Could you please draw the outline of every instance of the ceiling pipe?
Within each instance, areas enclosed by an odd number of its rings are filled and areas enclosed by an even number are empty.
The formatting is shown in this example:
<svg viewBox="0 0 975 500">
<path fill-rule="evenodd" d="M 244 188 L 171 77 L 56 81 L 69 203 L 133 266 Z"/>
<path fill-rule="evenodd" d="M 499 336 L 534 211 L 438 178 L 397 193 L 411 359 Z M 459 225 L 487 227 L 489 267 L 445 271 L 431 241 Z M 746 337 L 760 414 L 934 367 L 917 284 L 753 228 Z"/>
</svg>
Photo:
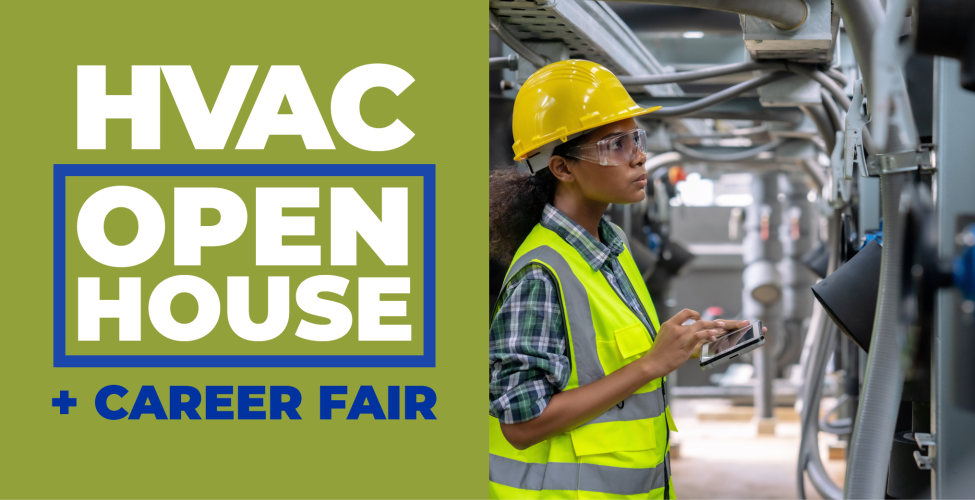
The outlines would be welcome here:
<svg viewBox="0 0 975 500">
<path fill-rule="evenodd" d="M 714 10 L 746 15 L 766 20 L 775 27 L 784 31 L 799 29 L 807 18 L 807 5 L 801 0 L 619 0 L 624 2 L 635 3 L 678 6 Z"/>
<path fill-rule="evenodd" d="M 493 13 L 489 13 L 489 26 L 505 44 L 517 53 L 520 57 L 533 65 L 537 68 L 541 68 L 547 65 L 549 62 L 545 57 L 532 50 L 525 45 L 509 31 L 503 25 L 500 19 Z"/>
</svg>

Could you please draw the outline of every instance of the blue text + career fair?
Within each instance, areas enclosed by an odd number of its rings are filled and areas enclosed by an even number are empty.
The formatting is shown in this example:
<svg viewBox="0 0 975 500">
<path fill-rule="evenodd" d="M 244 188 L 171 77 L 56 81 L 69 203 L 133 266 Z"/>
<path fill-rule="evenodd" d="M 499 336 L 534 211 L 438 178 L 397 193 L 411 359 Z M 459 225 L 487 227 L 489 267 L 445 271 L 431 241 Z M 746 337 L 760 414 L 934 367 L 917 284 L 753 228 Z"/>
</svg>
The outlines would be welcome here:
<svg viewBox="0 0 975 500">
<path fill-rule="evenodd" d="M 193 386 L 176 386 L 160 387 L 145 385 L 131 390 L 120 385 L 107 385 L 97 392 L 94 403 L 99 416 L 111 420 L 153 418 L 157 420 L 299 420 L 312 415 L 316 410 L 320 420 L 342 419 L 357 420 L 365 416 L 375 420 L 437 420 L 433 410 L 437 400 L 436 392 L 428 386 L 391 386 L 376 388 L 368 384 L 350 390 L 349 386 L 322 386 L 318 387 L 319 403 L 302 407 L 302 392 L 294 386 L 208 385 L 201 389 Z M 163 403 L 159 393 L 168 394 L 168 403 Z"/>
</svg>

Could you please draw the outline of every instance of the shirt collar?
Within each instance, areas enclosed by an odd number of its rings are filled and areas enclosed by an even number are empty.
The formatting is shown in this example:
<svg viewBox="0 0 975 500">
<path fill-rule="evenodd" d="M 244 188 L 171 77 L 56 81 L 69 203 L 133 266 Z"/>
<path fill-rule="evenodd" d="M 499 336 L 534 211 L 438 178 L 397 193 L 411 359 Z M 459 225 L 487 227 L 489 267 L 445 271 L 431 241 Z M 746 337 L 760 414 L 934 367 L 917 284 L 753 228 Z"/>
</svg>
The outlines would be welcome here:
<svg viewBox="0 0 975 500">
<path fill-rule="evenodd" d="M 580 253 L 594 271 L 600 269 L 611 256 L 615 257 L 622 253 L 625 248 L 624 243 L 618 234 L 606 219 L 600 219 L 599 226 L 599 232 L 605 244 L 598 240 L 581 226 L 551 204 L 546 204 L 541 219 L 542 226 L 558 234 L 568 243 Z"/>
</svg>

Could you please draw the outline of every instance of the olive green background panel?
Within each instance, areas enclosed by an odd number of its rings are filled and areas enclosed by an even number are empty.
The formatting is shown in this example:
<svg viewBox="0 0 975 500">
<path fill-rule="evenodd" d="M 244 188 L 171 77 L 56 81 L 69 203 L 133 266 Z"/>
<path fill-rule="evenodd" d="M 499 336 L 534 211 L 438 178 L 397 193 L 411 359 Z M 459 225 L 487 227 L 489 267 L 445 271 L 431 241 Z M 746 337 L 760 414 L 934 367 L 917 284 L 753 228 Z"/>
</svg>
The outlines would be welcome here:
<svg viewBox="0 0 975 500">
<path fill-rule="evenodd" d="M 483 1 L 413 2 L 397 0 L 360 2 L 55 2 L 4 2 L 0 8 L 0 76 L 0 206 L 2 266 L 0 352 L 0 497 L 443 498 L 486 497 L 485 356 L 487 323 L 483 293 L 487 288 L 487 203 L 488 101 L 482 96 L 487 48 Z M 72 163 L 413 163 L 436 164 L 436 302 L 437 368 L 386 369 L 182 368 L 52 368 L 52 184 L 52 165 Z M 231 65 L 260 65 L 224 150 L 194 150 L 165 80 L 161 77 L 161 150 L 132 150 L 129 120 L 108 120 L 106 150 L 76 150 L 76 65 L 106 65 L 108 94 L 129 94 L 131 65 L 191 65 L 207 103 L 211 108 Z M 94 409 L 96 391 L 112 383 L 127 387 L 129 407 L 141 385 L 156 385 L 165 404 L 172 385 L 292 385 L 303 391 L 302 420 L 230 421 L 202 420 L 104 420 Z M 308 151 L 299 136 L 272 136 L 264 150 L 233 150 L 270 65 L 300 65 L 337 149 Z M 363 119 L 378 128 L 399 119 L 417 135 L 405 146 L 389 152 L 363 152 L 342 140 L 330 118 L 331 93 L 340 78 L 355 67 L 373 63 L 391 64 L 408 71 L 416 81 L 399 96 L 383 88 L 367 91 L 362 102 Z M 437 391 L 436 420 L 345 420 L 346 410 L 337 410 L 335 420 L 318 420 L 319 385 L 349 385 L 348 404 L 359 385 L 374 385 L 385 407 L 386 386 L 424 385 Z M 69 390 L 79 405 L 63 416 L 50 403 L 60 390 Z"/>
</svg>

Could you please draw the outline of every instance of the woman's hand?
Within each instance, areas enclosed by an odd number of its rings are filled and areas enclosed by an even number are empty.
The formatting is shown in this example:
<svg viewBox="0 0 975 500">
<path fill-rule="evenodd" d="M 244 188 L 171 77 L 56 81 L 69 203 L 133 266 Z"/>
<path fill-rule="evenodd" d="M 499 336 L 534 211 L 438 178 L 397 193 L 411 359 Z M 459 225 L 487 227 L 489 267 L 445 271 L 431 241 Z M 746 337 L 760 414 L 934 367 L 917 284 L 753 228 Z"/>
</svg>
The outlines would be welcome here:
<svg viewBox="0 0 975 500">
<path fill-rule="evenodd" d="M 698 312 L 688 309 L 683 309 L 672 318 L 662 324 L 650 350 L 638 361 L 651 371 L 653 379 L 668 375 L 689 359 L 698 347 L 705 342 L 712 342 L 728 327 L 734 329 L 731 325 L 739 322 L 715 321 L 708 321 L 702 320 Z M 693 324 L 686 325 L 682 324 L 691 319 L 696 320 Z"/>
</svg>

